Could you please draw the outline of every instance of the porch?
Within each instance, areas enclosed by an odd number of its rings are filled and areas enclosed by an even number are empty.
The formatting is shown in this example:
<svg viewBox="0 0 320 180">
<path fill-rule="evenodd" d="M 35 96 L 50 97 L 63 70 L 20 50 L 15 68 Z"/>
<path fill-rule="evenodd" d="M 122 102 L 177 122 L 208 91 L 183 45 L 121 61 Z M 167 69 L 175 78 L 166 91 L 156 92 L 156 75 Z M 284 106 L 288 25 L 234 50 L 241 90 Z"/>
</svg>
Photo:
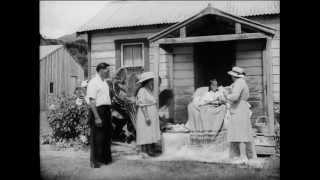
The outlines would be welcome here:
<svg viewBox="0 0 320 180">
<path fill-rule="evenodd" d="M 198 87 L 208 86 L 207 81 L 212 78 L 216 78 L 224 86 L 231 84 L 231 80 L 227 73 L 234 65 L 244 68 L 247 75 L 247 80 L 250 90 L 250 94 L 249 103 L 251 104 L 253 113 L 252 120 L 254 121 L 259 117 L 266 117 L 269 130 L 264 132 L 265 135 L 274 135 L 274 128 L 272 84 L 270 48 L 270 41 L 275 33 L 274 29 L 252 21 L 226 13 L 209 6 L 196 15 L 181 22 L 173 25 L 156 34 L 149 37 L 150 45 L 156 48 L 155 56 L 153 62 L 153 71 L 157 74 L 161 76 L 161 71 L 166 71 L 168 84 L 167 87 L 173 89 L 175 96 L 173 105 L 170 108 L 170 116 L 174 118 L 176 122 L 183 123 L 187 121 L 187 106 L 191 99 L 192 95 Z M 166 69 L 160 66 L 161 61 L 166 63 Z M 158 86 L 155 86 L 155 94 L 158 94 L 159 90 Z M 157 77 L 154 84 L 158 84 Z"/>
</svg>

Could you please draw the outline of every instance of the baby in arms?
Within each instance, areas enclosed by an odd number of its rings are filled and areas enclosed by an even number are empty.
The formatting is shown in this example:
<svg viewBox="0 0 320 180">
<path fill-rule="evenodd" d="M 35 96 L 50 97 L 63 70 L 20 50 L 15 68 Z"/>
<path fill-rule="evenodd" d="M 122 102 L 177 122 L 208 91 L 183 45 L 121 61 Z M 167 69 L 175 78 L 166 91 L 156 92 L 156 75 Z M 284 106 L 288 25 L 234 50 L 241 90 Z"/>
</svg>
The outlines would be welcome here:
<svg viewBox="0 0 320 180">
<path fill-rule="evenodd" d="M 200 100 L 199 105 L 200 106 L 209 104 L 212 105 L 218 106 L 224 103 L 225 101 L 225 99 L 223 93 L 226 90 L 221 86 L 219 87 L 216 79 L 212 79 L 211 81 L 210 79 L 210 84 L 208 92 L 206 92 Z"/>
</svg>

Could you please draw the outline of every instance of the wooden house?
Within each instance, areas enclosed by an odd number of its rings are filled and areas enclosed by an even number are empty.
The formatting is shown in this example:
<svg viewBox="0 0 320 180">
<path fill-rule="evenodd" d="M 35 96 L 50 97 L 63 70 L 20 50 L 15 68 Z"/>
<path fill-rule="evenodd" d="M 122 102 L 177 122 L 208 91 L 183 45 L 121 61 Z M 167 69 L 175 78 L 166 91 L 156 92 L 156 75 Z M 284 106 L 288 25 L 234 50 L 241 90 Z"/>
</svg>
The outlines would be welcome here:
<svg viewBox="0 0 320 180">
<path fill-rule="evenodd" d="M 44 110 L 48 109 L 48 103 L 51 97 L 59 96 L 63 94 L 68 95 L 72 95 L 76 87 L 80 85 L 80 84 L 84 79 L 84 71 L 82 67 L 75 60 L 69 53 L 63 45 L 50 45 L 46 46 L 40 46 L 40 109 Z"/>
<path fill-rule="evenodd" d="M 250 97 L 249 101 L 253 110 L 253 118 L 260 116 L 266 116 L 268 120 L 269 133 L 273 134 L 274 127 L 273 102 L 279 102 L 279 75 L 279 66 L 280 18 L 279 1 L 169 1 L 145 1 L 141 2 L 115 1 L 108 4 L 93 18 L 79 29 L 77 34 L 87 34 L 89 49 L 88 57 L 89 63 L 89 77 L 94 74 L 96 65 L 101 62 L 107 62 L 115 69 L 123 66 L 132 67 L 142 66 L 145 70 L 153 71 L 163 79 L 160 90 L 169 88 L 174 90 L 175 97 L 173 106 L 170 113 L 176 122 L 185 122 L 187 118 L 187 106 L 195 89 L 207 85 L 210 78 L 216 78 L 224 85 L 228 85 L 232 82 L 226 72 L 236 65 L 244 68 L 247 75 L 247 79 L 250 89 Z M 160 92 L 157 87 L 155 93 Z"/>
</svg>

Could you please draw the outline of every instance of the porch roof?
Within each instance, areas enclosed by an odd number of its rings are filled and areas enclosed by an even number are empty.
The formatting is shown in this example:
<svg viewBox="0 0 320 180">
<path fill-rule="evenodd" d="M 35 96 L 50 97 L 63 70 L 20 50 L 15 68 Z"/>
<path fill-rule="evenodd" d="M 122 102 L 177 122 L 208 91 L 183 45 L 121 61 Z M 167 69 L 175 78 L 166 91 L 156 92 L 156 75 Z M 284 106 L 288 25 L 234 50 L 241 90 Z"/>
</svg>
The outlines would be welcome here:
<svg viewBox="0 0 320 180">
<path fill-rule="evenodd" d="M 208 6 L 195 15 L 181 22 L 174 24 L 163 30 L 147 38 L 152 42 L 156 41 L 177 30 L 193 22 L 204 16 L 209 15 L 214 15 L 219 16 L 240 24 L 245 25 L 257 31 L 267 35 L 272 36 L 276 33 L 277 30 L 268 26 L 262 24 L 248 19 L 230 14 L 220 10 L 211 6 L 211 4 L 208 4 Z"/>
</svg>

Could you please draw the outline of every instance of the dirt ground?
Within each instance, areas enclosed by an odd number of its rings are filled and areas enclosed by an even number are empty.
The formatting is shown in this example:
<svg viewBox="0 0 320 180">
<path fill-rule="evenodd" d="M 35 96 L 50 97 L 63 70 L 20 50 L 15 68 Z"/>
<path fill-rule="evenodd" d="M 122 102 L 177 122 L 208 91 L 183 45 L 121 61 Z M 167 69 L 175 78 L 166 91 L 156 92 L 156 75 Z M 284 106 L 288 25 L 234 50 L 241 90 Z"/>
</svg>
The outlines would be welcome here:
<svg viewBox="0 0 320 180">
<path fill-rule="evenodd" d="M 128 153 L 128 150 L 121 151 L 117 146 L 112 146 L 114 162 L 110 165 L 95 169 L 90 168 L 89 163 L 89 150 L 81 150 L 75 151 L 70 149 L 68 150 L 57 150 L 54 146 L 46 145 L 40 145 L 40 151 L 41 175 L 43 179 L 54 180 L 63 180 L 67 179 L 74 180 L 91 180 L 110 179 L 114 180 L 121 179 L 143 179 L 148 180 L 155 179 L 241 179 L 246 180 L 261 179 L 280 179 L 280 162 L 279 158 L 270 158 L 266 167 L 260 168 L 254 168 L 243 165 L 238 165 L 210 163 L 204 163 L 192 161 L 156 161 L 148 159 L 140 160 L 130 160 L 122 158 L 124 154 Z M 50 130 L 46 117 L 46 112 L 41 112 L 40 117 L 40 134 L 48 134 Z"/>
<path fill-rule="evenodd" d="M 214 163 L 205 163 L 189 161 L 154 161 L 149 159 L 139 160 L 129 160 L 121 158 L 121 153 L 117 152 L 113 147 L 113 154 L 114 162 L 110 165 L 95 169 L 90 168 L 89 163 L 89 152 L 85 150 L 74 151 L 70 150 L 59 151 L 47 145 L 42 145 L 40 149 L 41 173 L 43 179 L 50 179 L 54 180 L 67 179 L 77 180 L 86 179 L 92 179 L 96 180 L 103 179 L 147 179 L 145 180 L 154 179 L 241 179 L 245 180 L 256 179 L 280 179 L 280 162 L 278 158 L 270 158 L 270 162 L 269 165 L 261 169 L 253 168 L 243 165 L 218 164 Z"/>
</svg>

